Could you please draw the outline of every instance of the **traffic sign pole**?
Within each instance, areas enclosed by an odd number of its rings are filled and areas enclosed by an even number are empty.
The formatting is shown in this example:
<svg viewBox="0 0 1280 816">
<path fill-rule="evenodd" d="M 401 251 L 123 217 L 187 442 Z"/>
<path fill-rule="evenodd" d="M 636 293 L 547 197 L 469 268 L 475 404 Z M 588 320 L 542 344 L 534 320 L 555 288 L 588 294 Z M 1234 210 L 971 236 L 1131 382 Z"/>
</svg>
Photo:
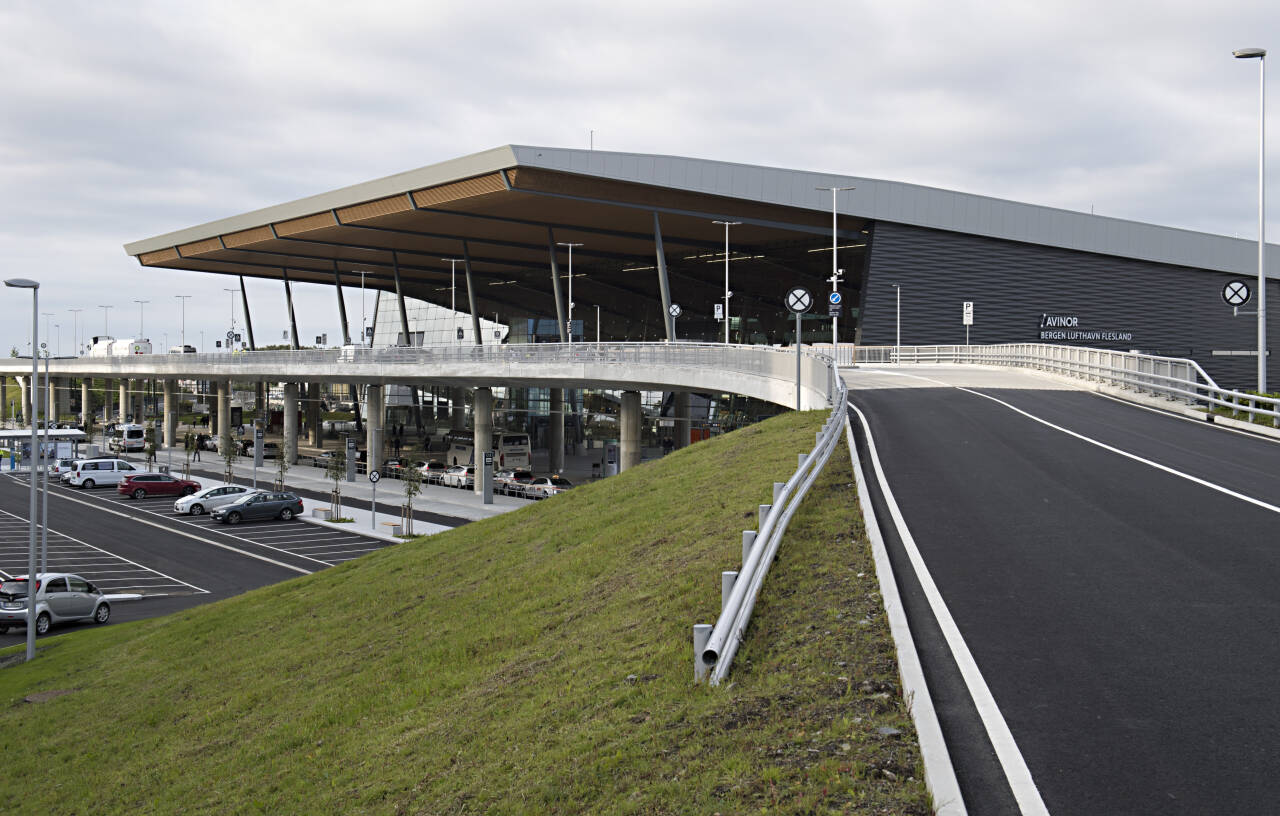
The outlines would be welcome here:
<svg viewBox="0 0 1280 816">
<path fill-rule="evenodd" d="M 801 327 L 801 316 L 811 308 L 813 302 L 812 295 L 805 289 L 801 287 L 795 287 L 788 292 L 785 299 L 785 306 L 795 314 L 796 324 L 795 336 L 796 352 L 796 411 L 801 410 L 801 348 L 802 344 Z"/>
<path fill-rule="evenodd" d="M 376 531 L 376 488 L 380 478 L 380 472 L 377 470 L 371 470 L 368 477 L 372 487 L 371 498 L 371 530 Z"/>
</svg>

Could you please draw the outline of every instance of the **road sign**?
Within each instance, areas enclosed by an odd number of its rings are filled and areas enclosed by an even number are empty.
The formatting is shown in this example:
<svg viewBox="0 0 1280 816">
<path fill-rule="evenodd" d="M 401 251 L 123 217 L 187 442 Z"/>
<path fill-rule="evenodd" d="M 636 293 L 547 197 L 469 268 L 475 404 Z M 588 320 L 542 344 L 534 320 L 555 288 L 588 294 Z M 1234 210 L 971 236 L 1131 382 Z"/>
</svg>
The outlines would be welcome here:
<svg viewBox="0 0 1280 816">
<path fill-rule="evenodd" d="M 790 290 L 787 294 L 785 299 L 786 307 L 794 313 L 799 314 L 808 312 L 812 305 L 813 301 L 812 296 L 808 290 L 801 287 L 797 287 Z"/>
<path fill-rule="evenodd" d="M 974 305 L 973 302 L 963 302 L 963 314 L 962 325 L 969 326 L 973 325 L 973 309 Z"/>
<path fill-rule="evenodd" d="M 714 306 L 714 317 L 717 321 L 723 319 L 724 313 L 724 305 L 721 303 L 715 303 Z"/>
<path fill-rule="evenodd" d="M 828 316 L 837 318 L 842 316 L 842 306 L 838 304 L 834 304 L 828 303 Z"/>
<path fill-rule="evenodd" d="M 1228 305 L 1235 306 L 1240 306 L 1245 304 L 1250 300 L 1251 294 L 1249 285 L 1243 281 L 1231 281 L 1226 284 L 1222 291 L 1222 298 Z"/>
<path fill-rule="evenodd" d="M 380 474 L 378 470 L 373 470 L 369 472 L 368 477 L 370 482 L 376 484 L 380 479 Z"/>
<path fill-rule="evenodd" d="M 834 291 L 828 294 L 828 301 L 831 306 L 839 306 L 842 302 L 842 295 L 838 291 Z"/>
<path fill-rule="evenodd" d="M 676 303 L 672 303 L 669 308 L 669 313 L 673 318 L 677 318 L 681 316 L 682 310 L 680 306 Z"/>
<path fill-rule="evenodd" d="M 228 331 L 226 337 L 227 341 L 229 342 L 234 340 L 236 335 L 235 335 L 234 331 Z"/>
</svg>

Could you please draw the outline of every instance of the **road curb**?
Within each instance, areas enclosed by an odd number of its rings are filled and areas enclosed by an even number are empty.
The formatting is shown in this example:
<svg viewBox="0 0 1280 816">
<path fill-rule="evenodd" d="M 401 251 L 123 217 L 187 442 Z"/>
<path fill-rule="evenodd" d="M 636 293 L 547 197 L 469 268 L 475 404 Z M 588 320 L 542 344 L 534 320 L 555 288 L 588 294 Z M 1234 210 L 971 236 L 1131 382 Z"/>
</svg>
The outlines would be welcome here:
<svg viewBox="0 0 1280 816">
<path fill-rule="evenodd" d="M 895 645 L 904 698 L 916 727 L 924 768 L 926 784 L 933 799 L 937 816 L 968 816 L 951 760 L 905 612 L 874 508 L 868 494 L 867 481 L 858 458 L 849 418 L 845 412 L 846 439 L 857 486 L 858 500 L 864 519 L 864 528 L 870 541 L 884 608 Z"/>
</svg>

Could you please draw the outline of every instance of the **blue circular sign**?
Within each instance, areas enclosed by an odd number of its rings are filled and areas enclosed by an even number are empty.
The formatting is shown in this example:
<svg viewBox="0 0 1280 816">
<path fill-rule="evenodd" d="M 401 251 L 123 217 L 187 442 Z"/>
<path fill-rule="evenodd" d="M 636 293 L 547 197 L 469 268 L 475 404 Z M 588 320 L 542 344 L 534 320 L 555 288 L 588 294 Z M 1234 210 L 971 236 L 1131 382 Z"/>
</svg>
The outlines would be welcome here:
<svg viewBox="0 0 1280 816">
<path fill-rule="evenodd" d="M 842 295 L 838 291 L 834 291 L 829 294 L 828 298 L 830 304 L 835 305 L 839 305 L 842 301 Z"/>
</svg>

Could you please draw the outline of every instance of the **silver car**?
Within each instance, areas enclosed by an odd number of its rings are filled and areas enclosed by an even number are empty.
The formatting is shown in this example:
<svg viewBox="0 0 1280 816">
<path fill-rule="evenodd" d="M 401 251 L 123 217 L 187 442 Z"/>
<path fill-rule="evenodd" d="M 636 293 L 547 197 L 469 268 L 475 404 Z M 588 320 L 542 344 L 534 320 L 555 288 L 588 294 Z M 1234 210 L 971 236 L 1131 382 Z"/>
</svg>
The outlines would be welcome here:
<svg viewBox="0 0 1280 816">
<path fill-rule="evenodd" d="M 177 499 L 174 504 L 174 512 L 181 514 L 200 515 L 237 501 L 249 495 L 263 491 L 238 485 L 222 485 L 213 487 L 207 487 L 192 494 Z"/>
<path fill-rule="evenodd" d="M 36 604 L 36 635 L 45 635 L 52 624 L 81 620 L 91 620 L 98 624 L 105 624 L 110 618 L 110 606 L 101 591 L 91 583 L 78 575 L 63 573 L 43 573 L 37 575 Z M 25 574 L 0 582 L 0 635 L 13 626 L 27 626 L 29 580 Z"/>
</svg>

